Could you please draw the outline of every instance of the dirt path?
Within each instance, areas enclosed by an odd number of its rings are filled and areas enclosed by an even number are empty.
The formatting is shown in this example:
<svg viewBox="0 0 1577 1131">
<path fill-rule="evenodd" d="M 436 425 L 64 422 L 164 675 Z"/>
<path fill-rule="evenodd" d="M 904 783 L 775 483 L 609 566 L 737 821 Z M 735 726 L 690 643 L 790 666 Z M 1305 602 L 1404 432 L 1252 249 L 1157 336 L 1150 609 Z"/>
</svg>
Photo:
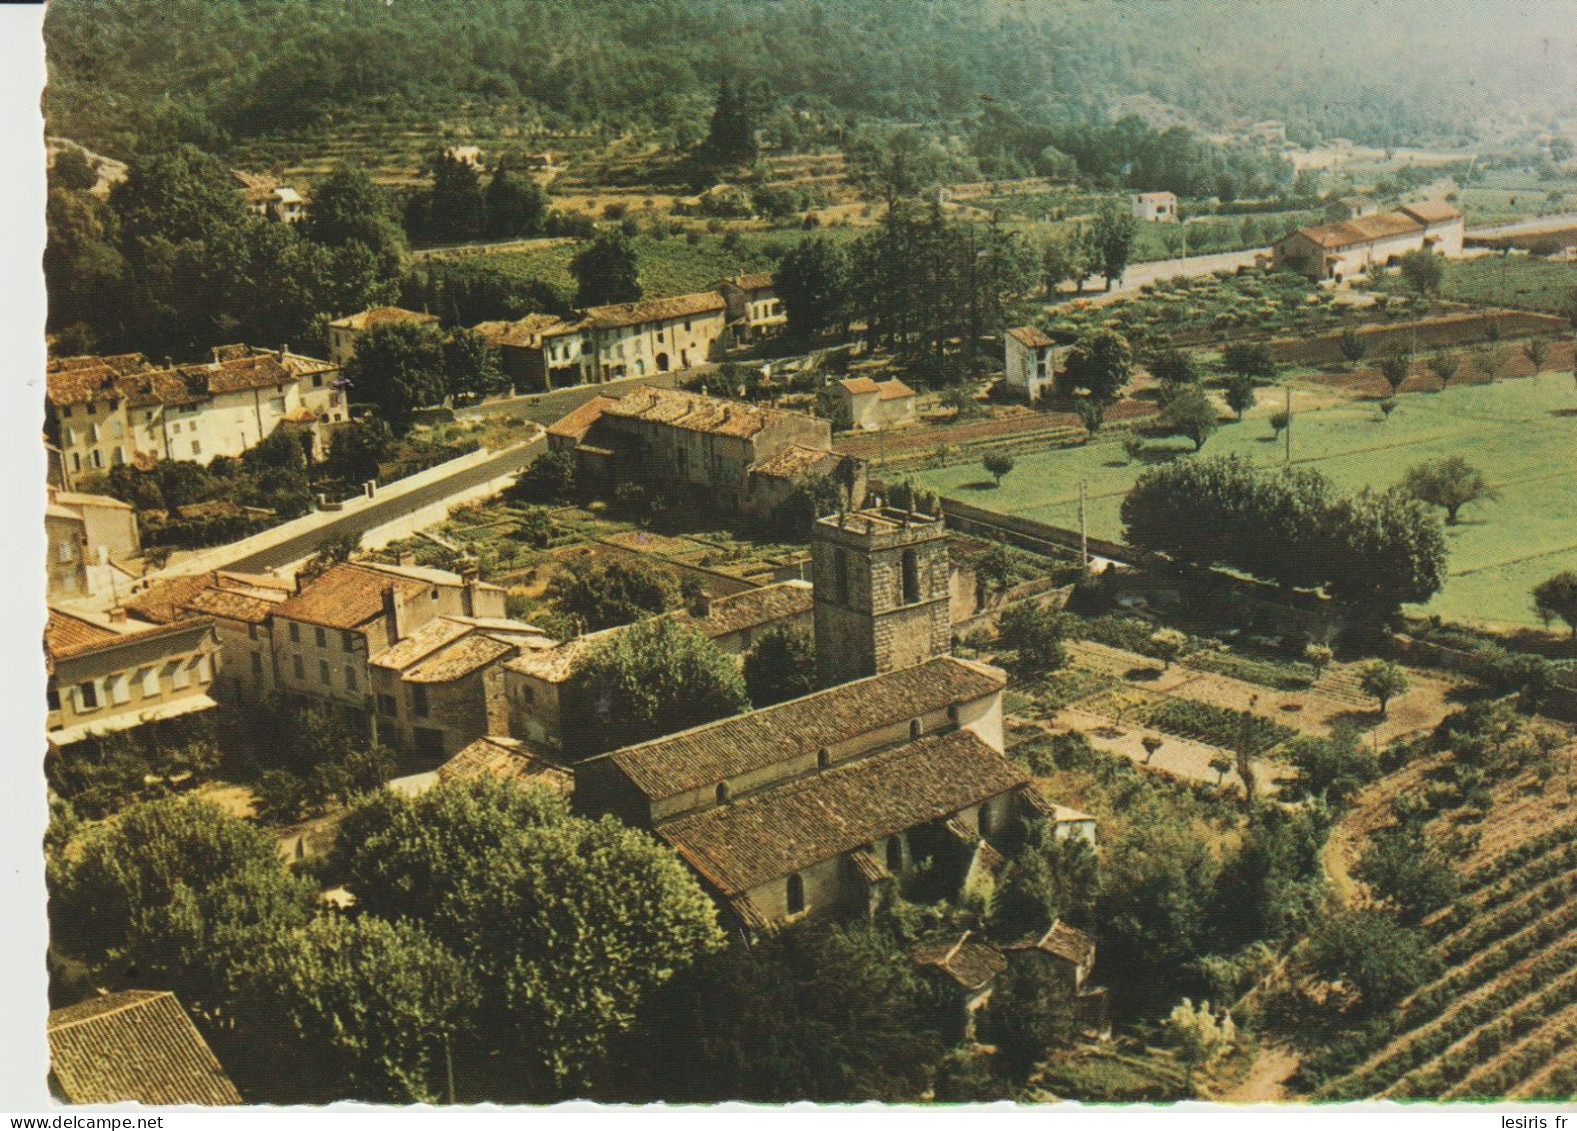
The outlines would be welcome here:
<svg viewBox="0 0 1577 1131">
<path fill-rule="evenodd" d="M 1235 1085 L 1217 1097 L 1218 1102 L 1235 1104 L 1276 1103 L 1286 1102 L 1292 1098 L 1286 1083 L 1299 1066 L 1299 1058 L 1286 1047 L 1278 1045 L 1265 1045 L 1260 1047 L 1246 1076 Z"/>
</svg>

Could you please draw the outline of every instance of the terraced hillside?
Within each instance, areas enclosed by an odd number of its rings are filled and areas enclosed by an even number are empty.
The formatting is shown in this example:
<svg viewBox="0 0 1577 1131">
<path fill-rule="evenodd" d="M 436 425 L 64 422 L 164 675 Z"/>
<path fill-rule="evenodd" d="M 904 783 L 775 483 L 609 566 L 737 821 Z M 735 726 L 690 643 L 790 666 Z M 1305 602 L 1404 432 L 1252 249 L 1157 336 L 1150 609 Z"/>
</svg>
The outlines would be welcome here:
<svg viewBox="0 0 1577 1131">
<path fill-rule="evenodd" d="M 1547 819 L 1533 822 L 1531 812 L 1522 813 L 1523 838 L 1513 843 L 1507 821 L 1488 822 L 1481 842 L 1500 848 L 1486 860 L 1482 848 L 1472 859 L 1484 861 L 1467 876 L 1457 900 L 1424 921 L 1441 974 L 1409 996 L 1368 1034 L 1369 1054 L 1348 1072 L 1328 1082 L 1313 1095 L 1317 1099 L 1570 1099 L 1577 1091 L 1577 843 L 1577 825 L 1562 785 L 1550 782 L 1537 790 Z M 1518 781 L 1510 786 L 1531 799 L 1536 782 Z"/>
</svg>

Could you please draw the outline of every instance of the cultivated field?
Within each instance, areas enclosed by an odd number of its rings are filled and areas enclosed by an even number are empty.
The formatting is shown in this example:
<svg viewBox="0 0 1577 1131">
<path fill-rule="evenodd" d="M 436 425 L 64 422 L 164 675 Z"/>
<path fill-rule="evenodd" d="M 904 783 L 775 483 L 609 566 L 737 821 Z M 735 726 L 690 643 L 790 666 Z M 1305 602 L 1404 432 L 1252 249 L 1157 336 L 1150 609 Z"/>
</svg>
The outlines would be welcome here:
<svg viewBox="0 0 1577 1131">
<path fill-rule="evenodd" d="M 1469 505 L 1457 526 L 1448 529 L 1451 579 L 1427 611 L 1454 618 L 1525 625 L 1538 623 L 1529 605 L 1528 590 L 1542 578 L 1577 565 L 1577 393 L 1571 373 L 1546 373 L 1539 376 L 1404 395 L 1388 421 L 1369 403 L 1347 403 L 1297 414 L 1293 426 L 1292 456 L 1297 462 L 1319 468 L 1343 490 L 1390 487 L 1415 463 L 1457 454 L 1482 469 L 1501 494 L 1500 501 Z M 1018 457 L 1017 466 L 997 489 L 977 463 L 941 468 L 918 475 L 927 486 L 968 503 L 1076 529 L 1080 480 L 1087 484 L 1089 533 L 1121 540 L 1120 503 L 1145 463 L 1128 460 L 1117 442 L 1097 443 Z M 1282 462 L 1283 444 L 1274 441 L 1263 413 L 1240 423 L 1225 424 L 1203 449 L 1207 455 L 1237 454 L 1267 467 Z"/>
<path fill-rule="evenodd" d="M 1564 310 L 1577 283 L 1577 261 L 1548 260 L 1521 255 L 1489 255 L 1478 258 L 1446 261 L 1440 297 L 1472 303 L 1489 304 L 1559 313 Z M 1399 277 L 1387 280 L 1392 288 L 1406 289 Z"/>
</svg>

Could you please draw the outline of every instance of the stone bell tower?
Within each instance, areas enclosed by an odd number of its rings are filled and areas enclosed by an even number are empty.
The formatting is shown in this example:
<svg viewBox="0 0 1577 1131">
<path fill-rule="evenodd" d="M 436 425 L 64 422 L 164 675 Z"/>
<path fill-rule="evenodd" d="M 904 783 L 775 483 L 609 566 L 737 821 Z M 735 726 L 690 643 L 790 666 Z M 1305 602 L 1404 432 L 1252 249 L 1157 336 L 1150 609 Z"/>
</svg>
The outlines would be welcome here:
<svg viewBox="0 0 1577 1131">
<path fill-rule="evenodd" d="M 948 539 L 942 517 L 878 507 L 822 518 L 814 525 L 811 542 L 815 638 L 818 682 L 824 687 L 918 665 L 951 649 Z"/>
</svg>

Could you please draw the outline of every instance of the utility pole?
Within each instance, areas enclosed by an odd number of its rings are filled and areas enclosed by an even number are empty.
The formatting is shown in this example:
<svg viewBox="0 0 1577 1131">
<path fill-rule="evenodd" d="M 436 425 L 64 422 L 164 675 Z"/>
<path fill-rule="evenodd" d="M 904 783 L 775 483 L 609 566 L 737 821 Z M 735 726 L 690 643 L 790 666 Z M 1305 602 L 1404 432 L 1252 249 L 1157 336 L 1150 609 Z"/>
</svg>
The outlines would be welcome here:
<svg viewBox="0 0 1577 1131">
<path fill-rule="evenodd" d="M 1087 572 L 1089 567 L 1086 509 L 1086 480 L 1081 479 L 1079 486 L 1079 517 L 1080 537 L 1081 571 Z"/>
</svg>

